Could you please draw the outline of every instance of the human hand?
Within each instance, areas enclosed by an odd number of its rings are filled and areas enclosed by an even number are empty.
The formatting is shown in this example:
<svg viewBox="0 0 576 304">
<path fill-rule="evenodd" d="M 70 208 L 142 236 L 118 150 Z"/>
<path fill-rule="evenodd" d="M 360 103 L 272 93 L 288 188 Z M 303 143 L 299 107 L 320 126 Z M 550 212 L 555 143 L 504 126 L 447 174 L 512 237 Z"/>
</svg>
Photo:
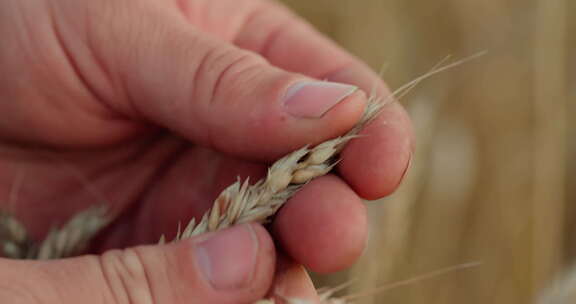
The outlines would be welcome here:
<svg viewBox="0 0 576 304">
<path fill-rule="evenodd" d="M 11 303 L 185 303 L 249 303 L 264 296 L 272 284 L 277 254 L 269 234 L 260 225 L 247 225 L 165 246 L 139 246 L 119 251 L 109 250 L 156 242 L 161 234 L 175 231 L 175 224 L 203 214 L 216 195 L 239 176 L 257 179 L 265 173 L 266 163 L 304 145 L 317 143 L 345 132 L 361 117 L 367 95 L 348 86 L 314 81 L 319 79 L 356 85 L 367 92 L 376 87 L 378 95 L 390 94 L 372 71 L 276 3 L 262 0 L 94 1 L 7 0 L 0 4 L 0 70 L 0 197 L 7 198 L 13 181 L 22 170 L 27 173 L 16 206 L 3 204 L 20 218 L 34 237 L 39 238 L 54 224 L 98 202 L 77 177 L 62 169 L 69 166 L 80 172 L 90 187 L 105 195 L 114 222 L 98 240 L 94 252 L 104 254 L 47 262 L 16 262 L 0 258 L 0 300 Z M 408 166 L 412 147 L 409 120 L 399 104 L 391 103 L 367 129 L 343 151 L 337 174 L 322 177 L 305 186 L 279 213 L 272 228 L 281 248 L 294 260 L 318 272 L 332 272 L 348 266 L 361 254 L 366 236 L 366 219 L 360 198 L 376 199 L 394 191 Z M 273 290 L 286 296 L 312 297 L 314 293 L 307 277 L 295 266 L 283 266 Z"/>
</svg>

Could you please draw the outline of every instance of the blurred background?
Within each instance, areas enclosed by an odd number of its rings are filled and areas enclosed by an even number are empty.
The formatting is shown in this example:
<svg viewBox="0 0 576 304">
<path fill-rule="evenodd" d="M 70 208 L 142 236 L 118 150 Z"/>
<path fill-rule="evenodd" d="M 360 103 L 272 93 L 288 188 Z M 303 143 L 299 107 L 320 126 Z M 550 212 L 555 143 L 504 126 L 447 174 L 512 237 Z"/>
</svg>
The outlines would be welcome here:
<svg viewBox="0 0 576 304">
<path fill-rule="evenodd" d="M 576 155 L 570 141 L 575 125 L 570 118 L 573 113 L 574 73 L 576 39 L 571 39 L 575 25 L 571 20 L 576 2 L 565 0 L 443 0 L 427 1 L 405 0 L 284 0 L 287 4 L 354 54 L 366 61 L 377 71 L 384 67 L 383 77 L 393 89 L 423 74 L 449 54 L 455 60 L 486 50 L 487 55 L 426 80 L 402 100 L 410 112 L 416 127 L 418 146 L 410 175 L 397 193 L 381 202 L 369 204 L 371 230 L 369 247 L 363 258 L 352 270 L 333 276 L 317 278 L 318 284 L 331 286 L 354 279 L 354 284 L 342 294 L 369 292 L 392 282 L 414 277 L 442 268 L 475 261 L 483 262 L 477 267 L 453 272 L 406 286 L 358 298 L 355 303 L 484 303 L 535 303 L 542 294 L 549 293 L 556 297 L 539 303 L 576 303 L 565 298 L 562 290 L 546 291 L 556 277 L 568 269 L 576 253 L 576 208 L 573 204 L 576 186 L 573 174 Z"/>
</svg>

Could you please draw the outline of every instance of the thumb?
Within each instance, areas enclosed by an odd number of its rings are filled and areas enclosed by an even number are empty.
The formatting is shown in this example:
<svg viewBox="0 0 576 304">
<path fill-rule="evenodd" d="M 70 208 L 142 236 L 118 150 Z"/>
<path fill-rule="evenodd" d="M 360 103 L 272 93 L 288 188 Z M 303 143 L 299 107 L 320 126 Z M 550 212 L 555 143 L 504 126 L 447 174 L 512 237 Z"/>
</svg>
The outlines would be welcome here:
<svg viewBox="0 0 576 304">
<path fill-rule="evenodd" d="M 37 262 L 0 260 L 0 303 L 30 304 L 35 303 L 89 304 L 104 303 L 116 304 L 133 303 L 169 303 L 173 304 L 206 303 L 251 303 L 263 297 L 271 284 L 275 262 L 274 248 L 270 237 L 263 227 L 255 224 L 247 224 L 172 244 L 159 246 L 145 246 L 122 250 L 109 251 L 101 256 L 90 256 L 47 262 Z"/>
<path fill-rule="evenodd" d="M 110 100 L 112 107 L 130 116 L 138 116 L 170 129 L 191 140 L 229 154 L 256 159 L 272 159 L 307 144 L 313 144 L 341 134 L 350 129 L 361 116 L 367 97 L 354 86 L 315 80 L 299 74 L 291 73 L 273 66 L 257 53 L 241 49 L 227 42 L 204 33 L 185 22 L 179 23 L 171 19 L 164 27 L 158 27 L 153 23 L 139 23 L 137 27 L 122 26 L 112 30 L 124 32 L 102 36 L 109 37 L 123 37 L 123 43 L 103 41 L 101 48 L 109 54 L 100 57 L 113 59 L 114 64 L 107 69 L 117 74 L 129 99 L 128 103 L 119 99 Z"/>
</svg>

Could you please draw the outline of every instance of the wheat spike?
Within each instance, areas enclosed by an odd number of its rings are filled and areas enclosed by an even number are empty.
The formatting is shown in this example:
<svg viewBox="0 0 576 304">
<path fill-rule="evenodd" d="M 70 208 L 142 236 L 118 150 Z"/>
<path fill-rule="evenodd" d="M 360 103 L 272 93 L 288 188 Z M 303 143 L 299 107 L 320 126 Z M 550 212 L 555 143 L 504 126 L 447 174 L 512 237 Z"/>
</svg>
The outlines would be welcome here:
<svg viewBox="0 0 576 304">
<path fill-rule="evenodd" d="M 370 98 L 362 117 L 356 126 L 345 135 L 324 142 L 314 147 L 304 147 L 289 154 L 275 162 L 269 169 L 266 177 L 252 185 L 248 184 L 250 180 L 238 181 L 226 188 L 216 199 L 211 209 L 197 222 L 193 218 L 183 232 L 177 235 L 176 240 L 187 238 L 204 233 L 223 229 L 238 224 L 250 222 L 265 222 L 296 192 L 306 183 L 331 171 L 337 162 L 337 156 L 351 139 L 355 138 L 365 125 L 374 119 L 385 104 L 383 100 L 376 98 Z"/>
<path fill-rule="evenodd" d="M 53 229 L 39 246 L 36 259 L 42 260 L 60 258 L 73 256 L 79 254 L 84 250 L 91 239 L 102 229 L 109 223 L 108 217 L 106 215 L 106 208 L 101 206 L 97 206 L 88 209 L 75 215 L 60 229 Z"/>
<path fill-rule="evenodd" d="M 52 229 L 41 243 L 35 244 L 29 239 L 25 228 L 16 218 L 9 214 L 4 213 L 0 213 L 0 252 L 3 256 L 16 259 L 28 259 L 41 260 L 62 258 L 74 256 L 83 252 L 91 239 L 109 223 L 109 217 L 106 216 L 106 208 L 101 206 L 96 206 L 88 209 L 75 215 L 64 225 L 58 229 Z"/>
<path fill-rule="evenodd" d="M 31 243 L 29 239 L 25 228 L 21 222 L 11 215 L 0 211 L 0 252 L 6 257 L 16 259 L 20 259 L 25 258 L 29 249 Z"/>
</svg>

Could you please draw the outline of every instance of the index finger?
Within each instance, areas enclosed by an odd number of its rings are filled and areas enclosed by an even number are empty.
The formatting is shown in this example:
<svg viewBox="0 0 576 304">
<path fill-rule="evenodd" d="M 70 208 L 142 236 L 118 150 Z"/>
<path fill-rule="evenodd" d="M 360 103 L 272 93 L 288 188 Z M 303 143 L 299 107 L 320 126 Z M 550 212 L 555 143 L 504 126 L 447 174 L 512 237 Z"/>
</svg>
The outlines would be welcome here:
<svg viewBox="0 0 576 304">
<path fill-rule="evenodd" d="M 319 79 L 356 85 L 368 93 L 373 93 L 378 97 L 388 99 L 391 93 L 379 76 L 365 64 L 316 30 L 309 24 L 279 4 L 265 2 L 263 9 L 257 10 L 248 18 L 235 38 L 235 43 L 239 46 L 261 54 L 272 64 L 289 71 L 300 73 Z M 410 119 L 401 105 L 392 102 L 374 122 L 362 133 L 364 140 L 352 140 L 344 152 L 339 168 L 344 178 L 361 197 L 369 199 L 376 199 L 390 194 L 397 188 L 409 165 L 413 148 L 413 135 Z"/>
</svg>

